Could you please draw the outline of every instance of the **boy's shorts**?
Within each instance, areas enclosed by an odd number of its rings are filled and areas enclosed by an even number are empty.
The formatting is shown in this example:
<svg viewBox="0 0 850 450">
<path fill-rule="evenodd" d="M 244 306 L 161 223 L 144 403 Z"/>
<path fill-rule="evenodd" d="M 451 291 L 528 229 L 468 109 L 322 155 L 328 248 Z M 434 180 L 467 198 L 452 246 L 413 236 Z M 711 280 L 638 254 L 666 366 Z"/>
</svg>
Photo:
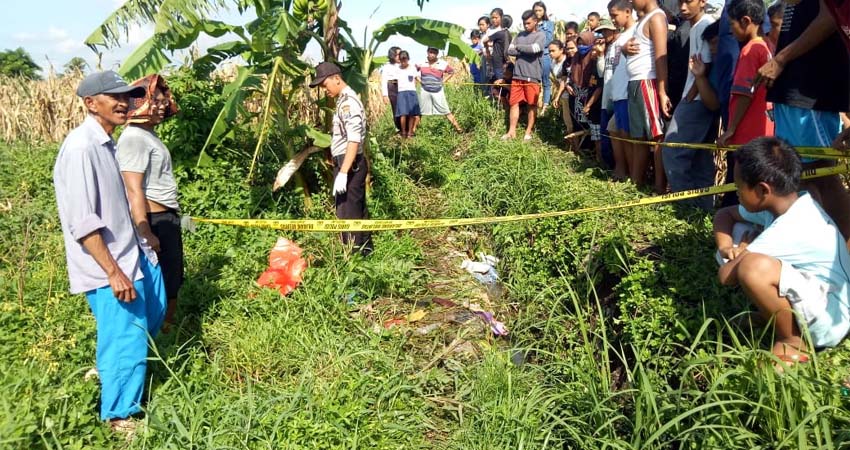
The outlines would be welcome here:
<svg viewBox="0 0 850 450">
<path fill-rule="evenodd" d="M 445 95 L 445 90 L 443 89 L 435 93 L 429 92 L 422 89 L 419 94 L 420 109 L 423 116 L 438 115 L 447 115 L 451 113 L 451 111 Z"/>
<path fill-rule="evenodd" d="M 517 105 L 523 102 L 536 107 L 538 97 L 540 93 L 540 83 L 514 79 L 511 84 L 511 88 L 509 100 L 509 104 L 512 106 Z"/>
<path fill-rule="evenodd" d="M 663 136 L 663 123 L 661 117 L 659 101 L 657 90 L 657 81 L 653 79 L 651 80 L 637 80 L 629 81 L 628 86 L 628 102 L 629 132 L 632 137 L 638 139 L 656 139 Z"/>
<path fill-rule="evenodd" d="M 773 111 L 775 124 L 775 132 L 776 136 L 783 139 L 795 147 L 807 146 L 816 147 L 830 147 L 833 141 L 841 131 L 841 124 L 839 113 L 835 112 L 804 109 L 775 102 Z M 802 158 L 803 162 L 810 162 L 815 160 L 811 158 Z"/>
<path fill-rule="evenodd" d="M 603 124 L 604 128 L 610 133 L 614 132 L 618 132 L 619 130 L 616 124 L 616 121 L 615 114 L 612 114 L 609 119 L 607 123 L 608 124 Z"/>
<path fill-rule="evenodd" d="M 794 311 L 797 322 L 802 330 L 807 328 L 811 337 L 812 345 L 817 348 L 836 346 L 847 333 L 849 323 L 846 318 L 834 317 L 841 312 L 831 310 L 830 303 L 839 301 L 830 298 L 831 285 L 814 276 L 795 268 L 790 264 L 781 261 L 781 267 L 779 289 L 779 295 L 785 297 L 789 302 Z"/>
<path fill-rule="evenodd" d="M 614 112 L 613 116 L 614 124 L 614 130 L 609 125 L 609 131 L 618 131 L 628 134 L 630 132 L 628 108 L 629 101 L 627 100 L 622 100 L 614 101 Z"/>
</svg>

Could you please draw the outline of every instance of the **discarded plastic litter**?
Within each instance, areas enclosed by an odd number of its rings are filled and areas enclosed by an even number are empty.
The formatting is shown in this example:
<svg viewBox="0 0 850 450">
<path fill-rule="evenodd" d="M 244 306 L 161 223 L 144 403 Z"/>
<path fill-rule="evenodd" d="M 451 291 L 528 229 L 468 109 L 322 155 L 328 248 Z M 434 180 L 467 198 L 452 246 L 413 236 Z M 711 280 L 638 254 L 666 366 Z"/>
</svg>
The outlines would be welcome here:
<svg viewBox="0 0 850 450">
<path fill-rule="evenodd" d="M 301 256 L 303 250 L 293 242 L 281 237 L 277 241 L 269 255 L 269 267 L 259 278 L 257 282 L 260 286 L 278 289 L 282 295 L 288 295 L 302 280 L 303 273 L 306 268 L 306 262 Z"/>
<path fill-rule="evenodd" d="M 461 263 L 461 268 L 467 270 L 475 278 L 480 282 L 487 285 L 495 283 L 498 281 L 498 275 L 494 267 L 490 264 L 486 262 L 473 261 L 466 259 Z"/>
<path fill-rule="evenodd" d="M 348 306 L 352 306 L 356 304 L 356 299 L 357 293 L 355 292 L 351 292 L 343 296 L 344 299 L 347 305 Z"/>
<path fill-rule="evenodd" d="M 499 260 L 500 259 L 492 255 L 488 255 L 483 253 L 478 253 L 477 256 L 478 256 L 480 261 L 490 265 L 490 266 L 494 267 L 498 264 Z"/>
<path fill-rule="evenodd" d="M 440 328 L 442 325 L 442 323 L 437 322 L 418 328 L 415 332 L 420 335 L 425 335 Z"/>
<path fill-rule="evenodd" d="M 473 261 L 466 258 L 461 264 L 461 268 L 466 270 L 472 273 L 487 273 L 493 267 L 489 264 L 484 262 Z"/>
<path fill-rule="evenodd" d="M 417 310 L 408 315 L 407 320 L 407 321 L 411 323 L 416 322 L 420 320 L 425 317 L 427 313 L 423 310 Z"/>
<path fill-rule="evenodd" d="M 486 322 L 490 327 L 492 332 L 497 336 L 504 336 L 508 335 L 508 331 L 505 325 L 501 321 L 496 320 L 492 312 L 486 311 L 476 311 L 474 312 Z"/>
</svg>

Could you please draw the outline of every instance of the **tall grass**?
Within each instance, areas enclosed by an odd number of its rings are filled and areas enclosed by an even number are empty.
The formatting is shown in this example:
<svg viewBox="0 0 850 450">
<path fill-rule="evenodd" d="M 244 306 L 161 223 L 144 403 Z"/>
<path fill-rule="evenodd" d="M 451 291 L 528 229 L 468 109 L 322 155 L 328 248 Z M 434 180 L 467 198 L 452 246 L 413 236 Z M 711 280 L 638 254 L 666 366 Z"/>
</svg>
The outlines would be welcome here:
<svg viewBox="0 0 850 450">
<path fill-rule="evenodd" d="M 375 253 L 367 258 L 345 254 L 335 234 L 290 233 L 311 261 L 303 284 L 287 298 L 254 284 L 278 232 L 203 225 L 186 237 L 187 273 L 175 330 L 154 340 L 142 431 L 130 444 L 112 435 L 96 416 L 99 387 L 81 377 L 94 363 L 94 322 L 82 297 L 68 295 L 61 235 L 49 180 L 56 146 L 0 145 L 0 202 L 8 205 L 0 222 L 0 421 L 0 448 L 263 448 L 628 449 L 847 448 L 850 435 L 850 400 L 838 388 L 850 361 L 848 345 L 816 355 L 812 363 L 777 374 L 770 351 L 771 329 L 754 329 L 735 318 L 747 305 L 737 292 L 716 286 L 707 217 L 669 206 L 473 229 L 377 233 Z M 427 118 L 416 140 L 397 139 L 385 114 L 373 129 L 373 188 L 369 207 L 377 217 L 469 216 L 541 211 L 602 204 L 642 195 L 635 188 L 606 181 L 604 173 L 546 144 L 500 143 L 502 116 L 468 87 L 450 88 L 448 97 L 461 124 L 476 131 L 458 136 L 442 118 Z M 305 206 L 296 192 L 270 194 L 264 186 L 275 171 L 264 167 L 259 185 L 239 183 L 246 169 L 225 160 L 206 167 L 181 167 L 177 172 L 186 214 L 213 217 L 333 217 L 329 196 L 319 192 L 312 207 Z M 438 271 L 436 264 L 454 267 L 461 254 L 480 251 L 498 254 L 506 293 L 491 305 L 512 332 L 508 339 L 496 339 L 475 321 L 460 326 L 445 319 L 451 311 L 432 304 L 439 283 L 456 282 L 439 292 L 458 303 L 481 300 L 482 290 L 462 272 Z M 385 320 L 405 316 L 415 309 L 427 310 L 426 320 L 447 322 L 438 330 L 421 336 L 415 326 L 384 329 Z"/>
</svg>

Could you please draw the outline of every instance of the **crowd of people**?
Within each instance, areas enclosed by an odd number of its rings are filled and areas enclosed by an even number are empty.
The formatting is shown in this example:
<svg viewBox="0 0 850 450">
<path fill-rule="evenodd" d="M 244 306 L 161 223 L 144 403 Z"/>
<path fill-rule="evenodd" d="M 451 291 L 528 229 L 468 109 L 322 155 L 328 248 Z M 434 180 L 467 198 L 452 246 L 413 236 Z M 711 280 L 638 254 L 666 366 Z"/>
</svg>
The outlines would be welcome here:
<svg viewBox="0 0 850 450">
<path fill-rule="evenodd" d="M 645 185 L 654 172 L 653 187 L 658 194 L 713 187 L 717 173 L 713 148 L 738 149 L 726 153 L 726 182 L 736 182 L 738 191 L 722 198 L 722 208 L 717 214 L 715 233 L 722 264 L 719 278 L 726 284 L 740 284 L 765 319 L 776 321 L 777 338 L 773 351 L 780 359 L 791 362 L 805 360 L 807 349 L 836 345 L 850 330 L 850 269 L 847 248 L 850 235 L 850 195 L 838 175 L 801 180 L 802 170 L 835 166 L 835 160 L 800 158 L 793 147 L 831 147 L 847 151 L 850 126 L 850 0 L 779 0 L 767 8 L 761 0 L 726 0 L 718 17 L 708 14 L 704 0 L 610 0 L 606 17 L 591 11 L 582 29 L 576 22 L 566 23 L 562 38 L 556 37 L 544 2 L 536 2 L 522 14 L 522 30 L 514 36 L 504 25 L 506 17 L 499 7 L 481 18 L 469 38 L 482 60 L 472 73 L 477 83 L 494 86 L 489 94 L 508 105 L 511 119 L 503 140 L 515 138 L 520 106 L 524 103 L 528 116 L 524 139 L 531 140 L 536 114 L 550 107 L 561 108 L 568 145 L 575 150 L 580 144 L 577 129 L 589 134 L 597 159 L 610 165 L 614 179 Z M 733 239 L 735 222 L 753 223 L 759 233 Z M 715 206 L 712 195 L 688 200 L 692 206 L 710 210 Z M 808 329 L 810 346 L 803 344 L 802 329 Z"/>
<path fill-rule="evenodd" d="M 522 106 L 527 112 L 524 140 L 531 140 L 537 113 L 560 108 L 567 136 L 578 147 L 577 129 L 589 133 L 596 155 L 602 160 L 609 140 L 613 177 L 643 185 L 653 165 L 656 191 L 678 191 L 713 186 L 716 170 L 712 150 L 673 147 L 672 143 L 741 146 L 727 153 L 727 178 L 737 186 L 737 196 L 727 196 L 716 215 L 714 231 L 721 283 L 741 286 L 764 320 L 775 321 L 774 355 L 789 363 L 805 362 L 813 349 L 837 345 L 850 329 L 850 196 L 838 175 L 802 180 L 804 171 L 835 166 L 835 160 L 801 158 L 794 147 L 830 147 L 846 151 L 850 145 L 850 128 L 845 115 L 850 109 L 850 0 L 794 0 L 767 7 L 759 0 L 727 0 L 718 20 L 706 13 L 706 0 L 677 0 L 675 10 L 662 8 L 656 0 L 610 0 L 606 17 L 592 11 L 583 28 L 571 21 L 559 37 L 542 1 L 522 13 L 522 31 L 513 36 L 510 19 L 498 8 L 480 19 L 470 38 L 481 59 L 472 72 L 478 84 L 509 109 L 509 126 L 502 140 L 515 139 Z M 54 168 L 54 184 L 64 239 L 71 293 L 85 293 L 97 323 L 97 372 L 101 381 L 101 417 L 118 430 L 132 425 L 127 419 L 140 410 L 146 370 L 147 340 L 173 319 L 175 301 L 183 280 L 183 259 L 177 190 L 168 149 L 156 135 L 155 126 L 179 111 L 163 78 L 153 74 L 128 85 L 118 74 L 110 71 L 88 75 L 77 87 L 89 116 L 63 141 Z M 364 106 L 335 63 L 320 63 L 311 84 L 336 99 L 331 145 L 336 213 L 339 219 L 367 219 L 365 187 L 368 164 L 363 152 L 366 129 Z M 446 99 L 444 83 L 454 72 L 432 47 L 425 62 L 412 66 L 409 53 L 393 46 L 382 74 L 383 97 L 392 107 L 399 135 L 414 137 L 421 115 L 442 115 L 461 132 Z M 342 233 L 342 240 L 367 256 L 373 249 L 370 233 Z M 698 208 L 713 209 L 712 197 L 704 196 L 692 203 Z M 115 145 L 112 132 L 129 122 Z"/>
</svg>

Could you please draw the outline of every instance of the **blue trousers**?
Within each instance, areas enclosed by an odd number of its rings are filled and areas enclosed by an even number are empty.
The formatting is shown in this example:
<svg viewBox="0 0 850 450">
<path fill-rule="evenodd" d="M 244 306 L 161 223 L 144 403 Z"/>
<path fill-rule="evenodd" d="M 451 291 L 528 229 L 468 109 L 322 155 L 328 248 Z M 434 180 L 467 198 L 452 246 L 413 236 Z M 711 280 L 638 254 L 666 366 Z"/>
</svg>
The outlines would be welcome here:
<svg viewBox="0 0 850 450">
<path fill-rule="evenodd" d="M 115 297 L 111 287 L 107 286 L 87 292 L 86 296 L 96 320 L 97 328 L 96 363 L 101 383 L 101 419 L 126 418 L 141 411 L 141 402 L 145 381 L 148 346 L 148 335 L 155 336 L 162 324 L 167 303 L 167 298 L 160 268 L 149 263 L 144 256 L 140 254 L 140 265 L 144 278 L 133 283 L 137 296 L 133 302 L 125 303 Z"/>
<path fill-rule="evenodd" d="M 542 57 L 542 74 L 543 96 L 543 105 L 547 106 L 550 104 L 551 96 L 551 79 L 550 75 L 551 67 L 551 59 L 549 53 L 544 53 Z"/>
</svg>

